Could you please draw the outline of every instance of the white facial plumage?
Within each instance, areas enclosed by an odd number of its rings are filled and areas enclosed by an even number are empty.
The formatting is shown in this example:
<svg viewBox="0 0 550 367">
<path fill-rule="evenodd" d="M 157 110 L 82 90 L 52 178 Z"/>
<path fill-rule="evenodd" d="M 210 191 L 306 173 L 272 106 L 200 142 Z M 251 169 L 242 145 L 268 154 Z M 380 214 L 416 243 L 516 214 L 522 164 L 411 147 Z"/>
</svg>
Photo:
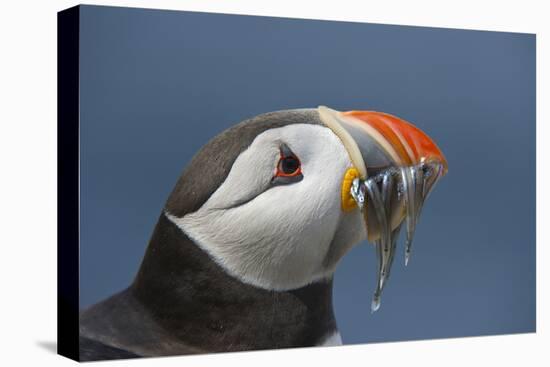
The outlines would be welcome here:
<svg viewBox="0 0 550 367">
<path fill-rule="evenodd" d="M 246 283 L 270 290 L 285 290 L 297 288 L 332 275 L 339 260 L 351 247 L 366 238 L 366 229 L 363 217 L 359 210 L 344 212 L 341 208 L 341 192 L 342 180 L 346 171 L 352 164 L 346 149 L 338 137 L 328 127 L 312 124 L 292 124 L 267 130 L 257 136 L 248 148 L 237 157 L 226 179 L 204 204 L 195 212 L 179 217 L 166 213 L 169 218 L 231 275 Z M 274 186 L 270 185 L 280 158 L 281 144 L 286 144 L 300 160 L 303 178 L 298 182 Z M 208 172 L 204 171 L 204 179 L 208 181 Z"/>
</svg>

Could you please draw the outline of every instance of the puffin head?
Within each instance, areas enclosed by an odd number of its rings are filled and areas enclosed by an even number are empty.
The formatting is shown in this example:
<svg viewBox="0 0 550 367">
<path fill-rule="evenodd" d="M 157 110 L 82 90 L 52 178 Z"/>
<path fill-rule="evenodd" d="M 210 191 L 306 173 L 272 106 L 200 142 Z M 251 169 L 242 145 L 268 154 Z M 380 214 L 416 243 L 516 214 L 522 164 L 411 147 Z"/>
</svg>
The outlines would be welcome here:
<svg viewBox="0 0 550 367">
<path fill-rule="evenodd" d="M 381 252 L 395 245 L 396 232 L 404 221 L 412 231 L 422 203 L 433 185 L 447 170 L 446 160 L 433 141 L 416 127 L 392 115 L 369 111 L 340 112 L 324 107 L 272 112 L 246 120 L 215 137 L 198 152 L 184 171 L 169 198 L 164 210 L 165 215 L 230 275 L 247 284 L 270 290 L 291 290 L 331 277 L 340 259 L 355 245 L 366 239 L 378 245 Z M 387 257 L 385 270 L 389 273 Z"/>
</svg>

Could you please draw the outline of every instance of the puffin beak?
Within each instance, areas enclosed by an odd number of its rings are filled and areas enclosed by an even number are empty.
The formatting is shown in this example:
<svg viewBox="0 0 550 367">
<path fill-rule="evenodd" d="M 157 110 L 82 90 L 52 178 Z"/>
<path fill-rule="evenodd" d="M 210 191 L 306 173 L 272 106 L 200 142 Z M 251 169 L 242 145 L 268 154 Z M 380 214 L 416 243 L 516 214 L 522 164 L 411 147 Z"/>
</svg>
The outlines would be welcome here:
<svg viewBox="0 0 550 367">
<path fill-rule="evenodd" d="M 443 174 L 447 172 L 448 167 L 446 159 L 441 151 L 429 136 L 412 124 L 404 120 L 390 114 L 372 111 L 351 111 L 341 113 L 344 128 L 356 139 L 368 170 L 380 162 L 372 160 L 370 150 L 373 143 L 368 139 L 373 139 L 383 150 L 386 159 L 384 163 L 388 163 L 387 159 L 391 159 L 391 163 L 399 167 L 412 166 L 428 161 L 436 161 L 442 164 Z"/>
<path fill-rule="evenodd" d="M 318 109 L 321 120 L 340 138 L 348 152 L 353 165 L 346 173 L 342 185 L 342 207 L 343 211 L 362 210 L 365 220 L 368 240 L 376 245 L 379 256 L 379 281 L 372 310 L 378 309 L 380 293 L 389 274 L 395 249 L 396 241 L 403 222 L 406 223 L 406 242 L 405 265 L 409 260 L 413 235 L 423 204 L 436 183 L 448 170 L 447 162 L 443 154 L 431 138 L 411 123 L 389 114 L 372 111 L 358 111 L 340 112 L 321 105 Z"/>
</svg>

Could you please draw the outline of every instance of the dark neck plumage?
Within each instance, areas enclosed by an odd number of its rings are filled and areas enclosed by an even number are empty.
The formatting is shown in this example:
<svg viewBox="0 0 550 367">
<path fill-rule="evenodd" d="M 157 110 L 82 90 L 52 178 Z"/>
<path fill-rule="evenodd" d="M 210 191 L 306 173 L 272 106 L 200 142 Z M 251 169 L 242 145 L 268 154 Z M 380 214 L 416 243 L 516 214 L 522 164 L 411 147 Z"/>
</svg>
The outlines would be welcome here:
<svg viewBox="0 0 550 367">
<path fill-rule="evenodd" d="M 148 311 L 153 319 L 177 339 L 191 346 L 210 351 L 220 351 L 296 347 L 316 345 L 337 329 L 332 307 L 332 280 L 316 283 L 291 291 L 270 291 L 245 284 L 230 276 L 163 214 L 159 219 L 136 279 L 130 289 L 133 295 Z"/>
</svg>

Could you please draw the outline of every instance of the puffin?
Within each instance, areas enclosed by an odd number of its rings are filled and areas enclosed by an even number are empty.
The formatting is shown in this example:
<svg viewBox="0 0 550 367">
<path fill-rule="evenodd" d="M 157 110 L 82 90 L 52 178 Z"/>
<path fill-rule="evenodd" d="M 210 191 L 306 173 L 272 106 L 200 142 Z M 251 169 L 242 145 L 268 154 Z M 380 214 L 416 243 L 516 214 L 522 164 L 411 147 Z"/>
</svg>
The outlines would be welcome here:
<svg viewBox="0 0 550 367">
<path fill-rule="evenodd" d="M 332 291 L 334 272 L 343 256 L 366 239 L 377 247 L 378 275 L 371 311 L 379 308 L 381 291 L 387 283 L 396 251 L 396 243 L 402 228 L 405 232 L 405 260 L 409 260 L 413 233 L 424 201 L 435 184 L 447 171 L 447 163 L 441 151 L 429 136 L 411 123 L 387 113 L 357 110 L 342 112 L 323 106 L 316 108 L 294 109 L 265 113 L 240 122 L 216 136 L 200 149 L 184 169 L 161 212 L 134 280 L 127 288 L 81 311 L 79 315 L 80 337 L 79 359 L 84 361 L 301 347 L 342 345 L 334 313 Z"/>
</svg>

